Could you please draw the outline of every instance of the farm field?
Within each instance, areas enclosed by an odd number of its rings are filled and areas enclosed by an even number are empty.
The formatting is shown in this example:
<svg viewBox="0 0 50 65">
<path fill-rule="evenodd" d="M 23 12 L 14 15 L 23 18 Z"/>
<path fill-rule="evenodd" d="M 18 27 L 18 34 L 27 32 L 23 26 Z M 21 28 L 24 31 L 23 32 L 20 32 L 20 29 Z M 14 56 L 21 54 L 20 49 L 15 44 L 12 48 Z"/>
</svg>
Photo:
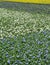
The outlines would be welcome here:
<svg viewBox="0 0 50 65">
<path fill-rule="evenodd" d="M 1 2 L 5 1 L 3 2 L 17 2 L 28 3 L 35 3 L 38 4 L 36 3 L 45 4 L 50 4 L 50 0 L 0 0 Z"/>
<path fill-rule="evenodd" d="M 50 5 L 31 4 L 21 3 L 16 3 L 4 2 L 0 2 L 0 65 L 50 65 Z"/>
</svg>

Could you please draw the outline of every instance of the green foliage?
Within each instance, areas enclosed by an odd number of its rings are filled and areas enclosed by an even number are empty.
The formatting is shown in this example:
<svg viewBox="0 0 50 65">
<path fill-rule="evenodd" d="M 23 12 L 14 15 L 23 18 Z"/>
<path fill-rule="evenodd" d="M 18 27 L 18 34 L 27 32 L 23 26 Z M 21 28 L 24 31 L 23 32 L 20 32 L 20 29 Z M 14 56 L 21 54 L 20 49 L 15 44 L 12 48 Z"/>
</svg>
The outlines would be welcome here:
<svg viewBox="0 0 50 65">
<path fill-rule="evenodd" d="M 0 65 L 49 65 L 50 63 L 50 59 L 49 61 L 50 57 L 50 14 L 41 13 L 37 13 L 33 12 L 32 13 L 30 12 L 24 11 L 26 10 L 22 11 L 19 11 L 14 9 L 14 10 L 4 8 L 0 8 L 0 13 L 1 11 L 0 16 Z"/>
</svg>

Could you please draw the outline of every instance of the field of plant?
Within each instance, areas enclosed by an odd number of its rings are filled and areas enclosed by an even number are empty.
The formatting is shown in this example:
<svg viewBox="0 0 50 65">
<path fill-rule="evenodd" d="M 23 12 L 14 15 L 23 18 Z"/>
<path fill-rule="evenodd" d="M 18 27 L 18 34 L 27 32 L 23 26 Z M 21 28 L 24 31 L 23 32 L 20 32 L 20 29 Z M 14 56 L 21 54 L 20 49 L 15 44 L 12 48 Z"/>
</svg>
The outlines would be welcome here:
<svg viewBox="0 0 50 65">
<path fill-rule="evenodd" d="M 46 5 L 34 4 L 29 4 L 17 3 L 1 2 L 0 5 L 0 65 L 50 65 L 50 5 Z"/>
</svg>

